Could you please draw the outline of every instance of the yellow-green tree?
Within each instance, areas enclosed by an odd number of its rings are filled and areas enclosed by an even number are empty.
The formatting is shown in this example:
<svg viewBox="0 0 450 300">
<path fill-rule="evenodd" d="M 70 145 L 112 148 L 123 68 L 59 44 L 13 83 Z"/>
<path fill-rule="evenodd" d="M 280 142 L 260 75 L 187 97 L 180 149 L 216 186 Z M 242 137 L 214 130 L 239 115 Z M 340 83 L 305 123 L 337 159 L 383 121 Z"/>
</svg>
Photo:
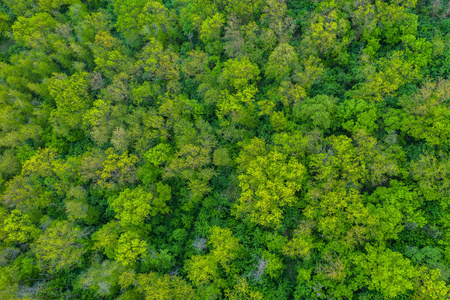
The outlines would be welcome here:
<svg viewBox="0 0 450 300">
<path fill-rule="evenodd" d="M 274 228 L 281 226 L 283 210 L 284 206 L 292 206 L 296 204 L 297 200 L 296 193 L 301 190 L 306 168 L 294 158 L 290 158 L 286 155 L 276 151 L 271 151 L 264 155 L 258 155 L 251 160 L 247 162 L 245 153 L 238 158 L 238 163 L 245 163 L 242 174 L 239 177 L 239 185 L 242 190 L 239 200 L 234 209 L 234 215 L 246 218 L 255 223 Z"/>
<path fill-rule="evenodd" d="M 39 237 L 31 246 L 36 255 L 41 269 L 47 270 L 51 273 L 59 271 L 64 269 L 71 268 L 81 265 L 83 261 L 83 254 L 88 252 L 83 240 L 84 236 L 86 235 L 81 228 L 68 221 L 56 221 L 39 236 Z"/>
<path fill-rule="evenodd" d="M 158 214 L 164 214 L 169 212 L 170 210 L 166 203 L 171 198 L 170 187 L 161 183 L 157 183 L 156 188 L 158 195 L 146 191 L 141 187 L 131 190 L 127 188 L 116 197 L 115 197 L 110 200 L 110 204 L 112 208 L 116 213 L 116 218 L 119 219 L 119 224 L 124 227 L 131 226 L 142 226 L 145 220 Z"/>
</svg>

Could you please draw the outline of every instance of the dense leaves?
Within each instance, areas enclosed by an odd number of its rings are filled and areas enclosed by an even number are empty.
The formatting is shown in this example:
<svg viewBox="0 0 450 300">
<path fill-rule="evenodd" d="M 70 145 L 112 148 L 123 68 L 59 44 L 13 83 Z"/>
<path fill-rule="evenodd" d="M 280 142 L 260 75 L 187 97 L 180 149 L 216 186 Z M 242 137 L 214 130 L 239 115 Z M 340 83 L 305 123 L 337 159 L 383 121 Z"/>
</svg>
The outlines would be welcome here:
<svg viewBox="0 0 450 300">
<path fill-rule="evenodd" d="M 450 50 L 449 1 L 427 0 L 215 0 L 5 0 L 0 2 L 0 299 L 441 299 L 450 298 Z"/>
</svg>

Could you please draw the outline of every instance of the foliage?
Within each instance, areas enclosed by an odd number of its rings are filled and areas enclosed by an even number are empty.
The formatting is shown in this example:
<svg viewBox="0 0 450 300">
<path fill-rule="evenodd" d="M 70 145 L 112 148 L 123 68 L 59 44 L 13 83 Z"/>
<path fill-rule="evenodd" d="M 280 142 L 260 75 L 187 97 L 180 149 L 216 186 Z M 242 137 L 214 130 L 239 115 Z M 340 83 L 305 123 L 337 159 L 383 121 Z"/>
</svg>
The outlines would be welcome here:
<svg viewBox="0 0 450 300">
<path fill-rule="evenodd" d="M 123 0 L 0 0 L 0 299 L 417 299 L 448 299 L 450 291 L 450 97 L 450 6 L 443 0 L 298 0 Z"/>
</svg>

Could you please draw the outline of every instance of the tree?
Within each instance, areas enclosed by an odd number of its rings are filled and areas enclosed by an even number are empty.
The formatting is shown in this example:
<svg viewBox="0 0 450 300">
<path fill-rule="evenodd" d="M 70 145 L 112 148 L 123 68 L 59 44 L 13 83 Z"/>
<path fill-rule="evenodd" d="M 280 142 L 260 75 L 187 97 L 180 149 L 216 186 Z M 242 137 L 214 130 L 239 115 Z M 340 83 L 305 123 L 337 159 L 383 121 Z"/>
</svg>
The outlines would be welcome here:
<svg viewBox="0 0 450 300">
<path fill-rule="evenodd" d="M 227 297 L 232 300 L 248 299 L 255 300 L 262 300 L 264 295 L 260 292 L 251 288 L 246 279 L 247 278 L 239 278 L 234 287 L 227 292 Z"/>
<path fill-rule="evenodd" d="M 112 208 L 116 213 L 116 218 L 119 218 L 119 223 L 122 227 L 133 226 L 142 226 L 145 220 L 150 216 L 155 216 L 158 214 L 164 214 L 170 212 L 170 209 L 166 203 L 171 198 L 170 191 L 170 187 L 158 182 L 157 187 L 158 192 L 163 195 L 156 196 L 149 192 L 144 191 L 141 186 L 133 190 L 127 189 L 120 193 L 118 197 L 114 197 L 109 201 Z M 168 193 L 160 193 L 164 190 L 168 190 Z"/>
<path fill-rule="evenodd" d="M 123 266 L 127 266 L 136 262 L 141 258 L 145 258 L 147 254 L 147 249 L 148 243 L 139 237 L 138 233 L 131 231 L 126 231 L 125 233 L 121 234 L 117 242 L 116 254 L 115 259 L 123 264 Z"/>
<path fill-rule="evenodd" d="M 58 23 L 51 15 L 45 12 L 41 12 L 43 13 L 38 13 L 28 18 L 20 16 L 11 28 L 13 32 L 14 38 L 19 44 L 32 48 L 36 48 L 40 50 L 49 50 L 53 39 L 55 38 L 54 30 Z"/>
<path fill-rule="evenodd" d="M 225 229 L 215 226 L 210 229 L 211 234 L 209 240 L 209 244 L 213 247 L 209 255 L 211 257 L 223 267 L 228 274 L 231 270 L 229 267 L 229 262 L 237 258 L 242 248 L 239 242 L 239 238 L 234 237 L 232 231 L 227 228 Z"/>
<path fill-rule="evenodd" d="M 259 78 L 260 71 L 257 65 L 253 64 L 248 58 L 244 56 L 237 59 L 230 59 L 225 62 L 219 80 L 224 83 L 226 87 L 232 87 L 237 91 L 241 91 L 248 87 L 249 84 L 258 80 Z"/>
<path fill-rule="evenodd" d="M 366 82 L 363 83 L 357 91 L 356 89 L 354 96 L 368 101 L 374 101 L 378 102 L 383 100 L 383 97 L 392 95 L 402 86 L 416 79 L 420 78 L 419 70 L 415 65 L 404 58 L 404 51 L 394 51 L 390 57 L 381 59 L 379 62 L 379 72 L 372 72 L 368 74 Z"/>
<path fill-rule="evenodd" d="M 150 37 L 154 37 L 160 39 L 158 40 L 164 41 L 168 39 L 173 43 L 175 38 L 179 35 L 179 28 L 177 16 L 174 10 L 169 10 L 162 2 L 158 1 L 147 1 L 145 5 L 142 10 L 142 13 L 138 17 L 138 23 L 142 28 L 142 33 L 146 38 Z M 147 25 L 151 23 L 151 26 Z"/>
<path fill-rule="evenodd" d="M 261 21 L 268 26 L 268 31 L 275 35 L 276 39 L 281 43 L 287 42 L 291 37 L 294 29 L 294 21 L 291 17 L 287 15 L 287 5 L 285 1 L 268 0 L 270 1 L 266 1 L 265 5 L 263 8 L 263 13 L 261 16 Z"/>
<path fill-rule="evenodd" d="M 64 74 L 54 74 L 52 78 L 48 81 L 48 87 L 50 95 L 54 98 L 56 105 L 56 109 L 52 112 L 51 117 L 53 127 L 57 134 L 65 136 L 73 140 L 74 138 L 70 136 L 71 131 L 80 128 L 81 121 L 84 114 L 91 105 L 91 100 L 89 96 L 89 83 L 87 79 L 87 73 L 77 73 L 69 77 Z"/>
<path fill-rule="evenodd" d="M 349 247 L 354 247 L 363 242 L 368 234 L 368 229 L 375 221 L 373 217 L 369 215 L 369 210 L 362 202 L 362 195 L 356 189 L 352 188 L 347 190 L 342 187 L 337 187 L 321 195 L 316 195 L 314 190 L 310 191 L 308 196 L 310 200 L 304 211 L 304 215 L 310 220 L 314 222 L 324 238 L 332 243 L 335 242 L 341 246 L 345 243 Z M 345 242 L 342 241 L 345 237 Z"/>
<path fill-rule="evenodd" d="M 8 23 L 10 19 L 8 15 L 6 13 L 2 12 L 0 12 L 0 36 L 6 35 L 5 34 L 10 27 L 10 25 Z"/>
<path fill-rule="evenodd" d="M 234 211 L 235 215 L 247 218 L 251 221 L 261 225 L 275 228 L 281 225 L 283 207 L 288 206 L 292 206 L 297 202 L 296 193 L 302 189 L 302 182 L 306 171 L 305 167 L 294 158 L 288 159 L 286 155 L 276 151 L 272 151 L 264 156 L 257 156 L 246 164 L 242 173 L 239 177 L 239 185 L 242 190 L 240 197 Z M 238 161 L 243 161 L 245 156 L 240 156 Z"/>
<path fill-rule="evenodd" d="M 254 85 L 244 87 L 241 91 L 234 94 L 230 94 L 227 90 L 223 90 L 218 100 L 216 114 L 219 120 L 223 120 L 222 122 L 223 126 L 229 125 L 233 123 L 239 123 L 251 128 L 255 126 L 256 121 L 254 117 L 255 104 L 254 97 L 258 93 L 258 89 Z"/>
<path fill-rule="evenodd" d="M 343 128 L 348 131 L 353 133 L 357 132 L 362 129 L 369 133 L 379 130 L 378 129 L 377 121 L 379 117 L 379 113 L 376 104 L 372 102 L 367 101 L 360 99 L 349 99 L 345 101 L 338 107 L 337 114 L 341 122 Z"/>
<path fill-rule="evenodd" d="M 450 181 L 448 180 L 448 176 L 450 164 L 450 160 L 447 155 L 444 154 L 439 158 L 429 153 L 425 153 L 420 155 L 418 160 L 411 163 L 411 171 L 413 179 L 418 182 L 420 190 L 427 201 L 439 201 L 444 207 L 448 207 L 448 200 L 450 188 Z"/>
<path fill-rule="evenodd" d="M 282 251 L 284 255 L 291 257 L 297 257 L 299 256 L 305 259 L 310 258 L 311 250 L 315 248 L 314 239 L 312 232 L 313 223 L 309 221 L 302 221 L 295 231 L 294 231 L 292 239 L 288 243 L 283 246 Z"/>
<path fill-rule="evenodd" d="M 200 31 L 200 38 L 205 45 L 205 49 L 207 53 L 212 54 L 219 54 L 222 49 L 222 44 L 220 39 L 223 26 L 225 22 L 225 19 L 223 15 L 219 13 L 215 13 L 212 17 L 208 17 L 207 19 L 203 21 Z"/>
<path fill-rule="evenodd" d="M 116 246 L 119 238 L 119 235 L 122 229 L 117 221 L 112 221 L 104 225 L 97 231 L 92 235 L 92 241 L 94 242 L 93 249 L 96 250 L 101 250 L 103 254 L 104 254 L 110 259 L 115 259 L 117 250 Z"/>
<path fill-rule="evenodd" d="M 130 154 L 129 156 L 127 152 L 125 152 L 120 156 L 114 152 L 110 147 L 106 152 L 107 156 L 108 155 L 103 163 L 103 170 L 95 172 L 101 177 L 98 183 L 101 187 L 108 189 L 112 189 L 118 186 L 122 186 L 136 181 L 135 166 L 138 160 L 137 156 Z"/>
<path fill-rule="evenodd" d="M 387 249 L 378 249 L 372 246 L 368 245 L 366 247 L 367 254 L 356 257 L 355 262 L 364 273 L 371 278 L 368 282 L 369 289 L 375 289 L 381 292 L 386 297 L 393 298 L 414 288 L 414 283 L 413 279 L 417 276 L 417 270 L 411 265 L 410 261 L 404 258 L 400 253 Z"/>
<path fill-rule="evenodd" d="M 29 241 L 33 241 L 39 234 L 39 229 L 34 226 L 31 221 L 29 216 L 25 214 L 22 214 L 20 210 L 15 209 L 4 219 L 3 224 L 3 234 L 5 235 L 4 240 L 7 243 L 24 243 Z"/>
<path fill-rule="evenodd" d="M 304 41 L 311 42 L 316 49 L 327 57 L 336 57 L 339 64 L 347 63 L 349 55 L 346 51 L 347 47 L 350 43 L 350 37 L 351 33 L 349 21 L 342 17 L 339 9 L 335 8 L 331 10 L 331 6 L 328 12 L 326 8 L 321 14 L 315 14 L 310 25 L 309 33 Z"/>
<path fill-rule="evenodd" d="M 128 1 L 118 2 L 114 2 L 114 11 L 117 16 L 117 21 L 116 25 L 115 25 L 119 32 L 122 32 L 127 40 L 132 43 L 136 40 L 141 33 L 143 24 L 139 24 L 138 20 L 144 8 L 146 1 L 142 0 L 126 0 Z"/>
<path fill-rule="evenodd" d="M 210 229 L 211 235 L 208 243 L 212 248 L 210 253 L 206 255 L 194 255 L 186 262 L 186 269 L 188 273 L 188 277 L 196 286 L 207 283 L 219 277 L 220 272 L 219 265 L 223 268 L 228 275 L 234 271 L 230 266 L 231 261 L 239 257 L 239 254 L 242 248 L 239 242 L 239 239 L 234 237 L 231 230 L 215 226 Z"/>
<path fill-rule="evenodd" d="M 450 116 L 450 108 L 447 103 L 448 95 L 450 92 L 450 81 L 446 80 L 440 80 L 436 82 L 425 82 L 417 94 L 407 98 L 403 97 L 400 102 L 404 110 L 402 111 L 403 119 L 401 122 L 401 130 L 407 133 L 417 139 L 424 139 L 431 145 L 441 145 L 450 142 L 450 124 L 447 117 Z"/>
<path fill-rule="evenodd" d="M 390 239 L 397 239 L 399 234 L 404 228 L 407 223 L 413 223 L 420 227 L 426 225 L 426 220 L 423 215 L 421 208 L 423 201 L 417 192 L 411 186 L 407 186 L 402 183 L 395 180 L 390 180 L 390 187 L 378 187 L 370 196 L 365 199 L 368 203 L 367 207 L 369 208 L 370 214 L 376 218 L 377 222 L 371 226 L 370 235 L 381 244 Z"/>
<path fill-rule="evenodd" d="M 157 300 L 172 299 L 176 300 L 193 299 L 194 297 L 194 289 L 185 281 L 179 277 L 171 275 L 165 274 L 162 277 L 159 273 L 152 272 L 151 273 L 139 274 L 137 279 L 138 285 L 138 290 L 144 294 L 146 300 L 154 299 Z"/>
<path fill-rule="evenodd" d="M 267 63 L 265 69 L 265 75 L 269 78 L 275 79 L 277 82 L 281 82 L 284 80 L 286 80 L 290 73 L 297 64 L 298 60 L 295 49 L 287 43 L 283 43 L 278 45 L 270 55 Z"/>
<path fill-rule="evenodd" d="M 114 261 L 106 260 L 101 263 L 95 262 L 78 278 L 79 284 L 85 289 L 89 289 L 94 291 L 97 296 L 103 297 L 113 295 L 118 291 L 119 276 L 126 269 L 119 263 Z"/>
<path fill-rule="evenodd" d="M 300 119 L 304 123 L 309 124 L 308 129 L 316 127 L 322 130 L 326 131 L 335 126 L 335 120 L 333 120 L 336 113 L 336 108 L 337 98 L 331 97 L 324 95 L 319 95 L 312 98 L 308 98 L 303 101 L 297 103 L 294 107 L 294 116 Z"/>
<path fill-rule="evenodd" d="M 386 180 L 386 176 L 390 174 L 395 174 L 399 171 L 398 167 L 395 163 L 387 154 L 382 152 L 375 138 L 369 136 L 363 131 L 359 131 L 354 137 L 356 148 L 352 143 L 350 138 L 343 136 L 332 136 L 327 139 L 330 144 L 329 148 L 321 153 L 311 156 L 311 161 L 310 165 L 315 175 L 315 180 L 321 183 L 324 189 L 331 189 L 337 184 L 339 185 L 360 187 L 365 184 L 375 185 Z"/>
<path fill-rule="evenodd" d="M 83 260 L 83 254 L 88 252 L 83 240 L 85 234 L 81 228 L 68 221 L 55 221 L 51 227 L 47 228 L 31 246 L 37 257 L 40 268 L 44 270 L 48 269 L 50 273 L 53 273 L 65 269 L 69 269 L 81 265 Z"/>
<path fill-rule="evenodd" d="M 209 283 L 220 275 L 219 274 L 218 265 L 214 258 L 210 256 L 194 255 L 185 263 L 187 274 L 187 276 L 191 282 L 192 281 L 194 285 L 198 286 L 202 284 Z"/>
<path fill-rule="evenodd" d="M 51 204 L 55 197 L 64 195 L 72 182 L 76 181 L 77 175 L 76 170 L 77 166 L 75 160 L 68 160 L 64 161 L 58 158 L 58 154 L 54 148 L 39 149 L 29 160 L 23 163 L 22 173 L 9 182 L 4 197 L 5 204 L 9 206 L 15 206 L 25 211 L 36 209 L 46 208 Z"/>
<path fill-rule="evenodd" d="M 443 299 L 449 296 L 449 289 L 447 285 L 446 287 L 445 281 L 441 280 L 440 271 L 437 269 L 431 270 L 422 266 L 418 268 L 418 275 L 415 279 L 415 287 L 416 285 L 415 293 L 412 297 L 412 299 L 430 299 L 432 300 Z"/>
</svg>

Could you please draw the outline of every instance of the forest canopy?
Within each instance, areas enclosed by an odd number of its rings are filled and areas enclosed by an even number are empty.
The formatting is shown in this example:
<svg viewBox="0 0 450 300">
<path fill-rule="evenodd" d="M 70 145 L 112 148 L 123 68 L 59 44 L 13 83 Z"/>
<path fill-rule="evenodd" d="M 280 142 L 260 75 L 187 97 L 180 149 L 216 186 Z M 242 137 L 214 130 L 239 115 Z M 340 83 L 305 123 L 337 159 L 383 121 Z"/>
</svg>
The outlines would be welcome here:
<svg viewBox="0 0 450 300">
<path fill-rule="evenodd" d="M 440 0 L 48 0 L 2 0 L 0 10 L 0 299 L 255 299 L 409 299 L 442 300 L 450 298 L 450 2 Z"/>
</svg>

